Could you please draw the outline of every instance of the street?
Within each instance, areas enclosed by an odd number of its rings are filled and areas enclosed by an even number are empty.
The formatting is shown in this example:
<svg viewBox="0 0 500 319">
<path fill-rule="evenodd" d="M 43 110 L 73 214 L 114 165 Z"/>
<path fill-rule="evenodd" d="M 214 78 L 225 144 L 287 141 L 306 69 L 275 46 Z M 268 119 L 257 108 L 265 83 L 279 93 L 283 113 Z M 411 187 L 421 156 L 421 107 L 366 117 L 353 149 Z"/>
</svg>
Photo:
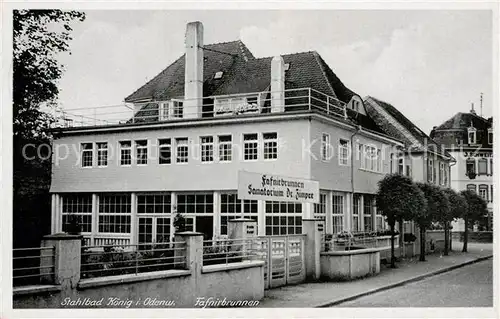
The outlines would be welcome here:
<svg viewBox="0 0 500 319">
<path fill-rule="evenodd" d="M 438 275 L 427 278 L 423 280 L 398 287 L 370 295 L 351 301 L 337 305 L 336 307 L 493 307 L 493 282 L 492 259 L 480 262 Z"/>
</svg>

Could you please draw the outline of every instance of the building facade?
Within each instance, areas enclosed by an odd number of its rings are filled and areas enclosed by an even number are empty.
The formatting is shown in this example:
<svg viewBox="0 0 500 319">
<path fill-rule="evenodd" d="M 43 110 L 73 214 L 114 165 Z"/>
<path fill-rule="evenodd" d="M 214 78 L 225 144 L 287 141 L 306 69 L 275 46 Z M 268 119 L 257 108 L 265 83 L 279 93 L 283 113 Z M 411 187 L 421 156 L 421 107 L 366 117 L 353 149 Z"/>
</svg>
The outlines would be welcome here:
<svg viewBox="0 0 500 319">
<path fill-rule="evenodd" d="M 52 192 L 52 232 L 66 231 L 75 215 L 79 221 L 81 231 L 90 245 L 115 244 L 132 244 L 170 241 L 174 232 L 174 217 L 178 212 L 185 217 L 187 229 L 204 233 L 206 240 L 227 235 L 227 221 L 234 218 L 245 217 L 257 220 L 259 235 L 302 234 L 302 218 L 323 218 L 326 232 L 334 234 L 343 231 L 373 231 L 386 229 L 386 224 L 375 206 L 377 183 L 386 174 L 396 170 L 393 151 L 405 146 L 401 140 L 388 134 L 370 117 L 360 96 L 346 87 L 316 52 L 297 53 L 270 58 L 255 58 L 241 41 L 203 45 L 203 26 L 198 22 L 188 24 L 186 34 L 186 53 L 157 76 L 125 99 L 134 113 L 113 123 L 110 119 L 91 120 L 79 126 L 67 124 L 78 120 L 67 113 L 62 121 L 67 127 L 57 128 L 54 144 Z M 320 194 L 316 204 L 252 200 L 242 200 L 237 197 L 238 172 L 242 170 L 265 174 L 314 180 L 319 182 Z"/>
<path fill-rule="evenodd" d="M 457 113 L 451 118 L 440 125 L 433 128 L 431 135 L 437 142 L 445 146 L 447 150 L 456 160 L 456 164 L 451 167 L 451 187 L 456 190 L 460 191 L 468 189 L 476 192 L 486 201 L 489 213 L 479 224 L 479 228 L 483 230 L 492 230 L 493 204 L 494 195 L 493 182 L 493 133 L 492 118 L 487 119 L 477 115 L 473 107 L 469 113 Z M 464 231 L 464 224 L 463 219 L 453 223 L 453 231 Z"/>
</svg>

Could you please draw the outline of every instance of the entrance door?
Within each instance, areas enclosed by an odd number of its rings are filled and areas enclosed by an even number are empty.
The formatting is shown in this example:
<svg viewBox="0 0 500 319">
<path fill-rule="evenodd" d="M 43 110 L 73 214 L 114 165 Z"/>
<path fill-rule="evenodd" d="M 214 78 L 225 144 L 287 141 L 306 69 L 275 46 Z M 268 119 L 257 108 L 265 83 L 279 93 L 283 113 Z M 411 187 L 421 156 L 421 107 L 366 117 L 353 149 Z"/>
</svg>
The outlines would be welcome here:
<svg viewBox="0 0 500 319">
<path fill-rule="evenodd" d="M 199 232 L 203 233 L 204 240 L 212 240 L 213 236 L 213 216 L 196 216 L 196 223 L 195 228 L 197 232 Z"/>
</svg>

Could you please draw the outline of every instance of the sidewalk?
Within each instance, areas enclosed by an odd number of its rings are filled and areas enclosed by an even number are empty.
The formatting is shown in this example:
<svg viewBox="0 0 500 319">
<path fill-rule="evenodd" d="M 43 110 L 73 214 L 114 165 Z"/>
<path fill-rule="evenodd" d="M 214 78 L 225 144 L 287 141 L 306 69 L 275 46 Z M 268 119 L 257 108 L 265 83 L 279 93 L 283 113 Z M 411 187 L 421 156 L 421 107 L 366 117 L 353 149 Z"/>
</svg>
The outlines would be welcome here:
<svg viewBox="0 0 500 319">
<path fill-rule="evenodd" d="M 438 254 L 426 255 L 426 262 L 419 262 L 417 257 L 411 260 L 407 260 L 397 263 L 398 268 L 392 269 L 382 265 L 380 273 L 375 276 L 347 282 L 338 282 L 306 283 L 298 285 L 293 285 L 267 290 L 265 292 L 265 298 L 260 302 L 259 307 L 269 308 L 276 307 L 312 307 L 331 306 L 358 296 L 373 293 L 379 290 L 403 283 L 408 280 L 417 280 L 423 276 L 427 276 L 440 271 L 444 272 L 451 267 L 459 267 L 462 265 L 486 258 L 493 255 L 493 244 L 471 243 L 468 244 L 468 253 L 461 253 L 462 243 L 454 242 L 453 247 L 454 251 L 448 256 L 442 256 Z"/>
</svg>

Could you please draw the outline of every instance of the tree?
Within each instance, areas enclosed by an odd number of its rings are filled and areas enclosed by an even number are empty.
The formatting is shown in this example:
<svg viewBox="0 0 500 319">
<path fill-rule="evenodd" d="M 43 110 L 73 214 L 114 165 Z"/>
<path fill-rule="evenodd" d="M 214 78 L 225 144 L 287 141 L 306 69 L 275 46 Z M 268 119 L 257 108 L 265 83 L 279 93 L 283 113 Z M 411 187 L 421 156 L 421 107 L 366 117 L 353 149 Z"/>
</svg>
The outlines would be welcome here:
<svg viewBox="0 0 500 319">
<path fill-rule="evenodd" d="M 72 11 L 50 10 L 14 10 L 13 15 L 13 161 L 14 165 L 13 184 L 14 231 L 14 245 L 20 245 L 16 242 L 26 240 L 25 232 L 29 232 L 34 235 L 29 237 L 35 241 L 28 244 L 38 244 L 38 237 L 42 235 L 48 225 L 41 225 L 40 220 L 50 222 L 50 196 L 48 192 L 50 184 L 51 170 L 50 149 L 51 135 L 48 129 L 54 120 L 50 115 L 43 111 L 44 108 L 50 109 L 56 106 L 58 93 L 57 83 L 63 74 L 64 68 L 57 60 L 58 54 L 69 51 L 69 43 L 71 39 L 72 22 L 76 20 L 83 21 L 85 17 L 84 13 Z M 43 151 L 37 155 L 36 149 Z M 28 243 L 19 243 L 23 245 Z"/>
<path fill-rule="evenodd" d="M 450 249 L 451 251 L 450 228 L 450 224 L 453 219 L 459 218 L 464 215 L 468 205 L 466 200 L 461 194 L 450 188 L 447 188 L 443 190 L 447 193 L 449 202 L 449 211 L 447 215 L 447 222 L 445 225 L 445 250 L 444 254 L 448 256 L 448 243 L 450 243 Z"/>
<path fill-rule="evenodd" d="M 449 210 L 449 202 L 446 194 L 437 186 L 427 183 L 416 183 L 423 193 L 427 202 L 426 209 L 419 211 L 413 216 L 413 220 L 418 224 L 420 232 L 420 254 L 419 261 L 425 261 L 425 245 L 426 241 L 425 239 L 426 229 L 430 226 L 433 221 L 438 221 L 442 220 L 443 216 L 447 214 Z"/>
<path fill-rule="evenodd" d="M 464 240 L 462 252 L 467 252 L 468 236 L 468 231 L 474 224 L 476 222 L 486 214 L 488 213 L 487 208 L 487 204 L 484 199 L 474 192 L 470 190 L 461 191 L 461 193 L 467 203 L 466 209 L 463 212 L 462 218 L 464 219 Z"/>
<path fill-rule="evenodd" d="M 391 230 L 391 268 L 395 268 L 394 242 L 395 226 L 395 222 L 397 221 L 401 222 L 406 219 L 407 220 L 417 211 L 426 210 L 426 203 L 425 198 L 422 192 L 413 182 L 410 178 L 399 174 L 389 174 L 378 182 L 378 189 L 376 197 L 377 207 L 386 218 Z"/>
</svg>

